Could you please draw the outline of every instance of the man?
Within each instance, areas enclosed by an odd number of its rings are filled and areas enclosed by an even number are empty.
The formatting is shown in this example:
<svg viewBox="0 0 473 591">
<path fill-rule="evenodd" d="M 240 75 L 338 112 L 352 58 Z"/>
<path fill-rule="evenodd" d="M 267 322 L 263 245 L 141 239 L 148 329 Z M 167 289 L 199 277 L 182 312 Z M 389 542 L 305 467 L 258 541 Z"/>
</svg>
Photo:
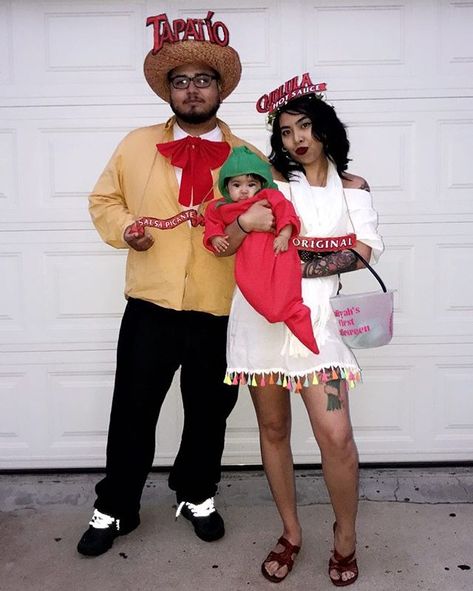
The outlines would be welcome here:
<svg viewBox="0 0 473 591">
<path fill-rule="evenodd" d="M 220 478 L 226 421 L 237 400 L 237 387 L 224 385 L 226 335 L 229 307 L 234 286 L 233 257 L 217 258 L 203 247 L 200 215 L 207 202 L 220 196 L 212 189 L 218 172 L 233 146 L 244 145 L 216 115 L 220 104 L 237 86 L 241 73 L 240 59 L 235 51 L 221 37 L 223 23 L 208 24 L 208 40 L 204 39 L 205 30 L 198 19 L 176 20 L 170 25 L 165 14 L 147 20 L 155 26 L 155 46 L 145 59 L 145 76 L 153 91 L 170 105 L 175 115 L 167 123 L 134 130 L 119 145 L 98 181 L 90 198 L 90 211 L 93 222 L 104 241 L 116 248 L 128 248 L 125 295 L 128 299 L 119 334 L 115 383 L 108 437 L 106 475 L 96 486 L 95 510 L 88 529 L 78 543 L 78 552 L 94 557 L 108 551 L 117 536 L 127 534 L 138 526 L 141 494 L 154 457 L 156 426 L 161 406 L 176 371 L 180 368 L 180 383 L 184 412 L 184 424 L 180 448 L 169 476 L 169 485 L 176 493 L 179 512 L 191 522 L 198 537 L 206 541 L 217 540 L 224 535 L 224 522 L 214 506 L 214 498 Z M 272 215 L 265 202 L 259 202 L 246 214 L 247 229 L 267 231 L 273 223 Z M 244 233 L 233 226 L 230 230 L 241 242 Z"/>
</svg>

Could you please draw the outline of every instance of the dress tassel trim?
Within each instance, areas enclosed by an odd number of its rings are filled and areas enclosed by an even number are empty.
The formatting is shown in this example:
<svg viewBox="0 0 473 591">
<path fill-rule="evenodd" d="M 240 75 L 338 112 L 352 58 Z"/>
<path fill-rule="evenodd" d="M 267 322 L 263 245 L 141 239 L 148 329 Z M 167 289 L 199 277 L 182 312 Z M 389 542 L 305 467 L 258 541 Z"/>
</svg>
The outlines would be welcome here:
<svg viewBox="0 0 473 591">
<path fill-rule="evenodd" d="M 357 383 L 362 381 L 360 369 L 354 367 L 350 368 L 329 366 L 300 374 L 292 375 L 288 375 L 281 371 L 276 370 L 255 372 L 235 371 L 231 371 L 227 372 L 224 379 L 224 383 L 230 385 L 249 385 L 255 387 L 259 386 L 263 387 L 276 384 L 296 393 L 300 393 L 302 389 L 314 385 L 323 384 L 335 380 L 345 380 L 351 390 Z"/>
</svg>

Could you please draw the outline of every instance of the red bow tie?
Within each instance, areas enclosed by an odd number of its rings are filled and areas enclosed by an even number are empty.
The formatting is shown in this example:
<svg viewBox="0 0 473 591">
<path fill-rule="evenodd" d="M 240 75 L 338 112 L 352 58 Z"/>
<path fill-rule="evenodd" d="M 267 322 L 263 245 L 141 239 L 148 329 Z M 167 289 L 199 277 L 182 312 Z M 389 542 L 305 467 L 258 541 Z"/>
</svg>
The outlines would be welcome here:
<svg viewBox="0 0 473 591">
<path fill-rule="evenodd" d="M 195 205 L 213 199 L 213 182 L 211 171 L 221 166 L 227 158 L 230 152 L 230 146 L 225 142 L 217 142 L 204 140 L 199 137 L 188 136 L 180 140 L 157 144 L 158 151 L 164 156 L 171 159 L 171 164 L 183 169 L 178 202 L 185 206 Z"/>
</svg>

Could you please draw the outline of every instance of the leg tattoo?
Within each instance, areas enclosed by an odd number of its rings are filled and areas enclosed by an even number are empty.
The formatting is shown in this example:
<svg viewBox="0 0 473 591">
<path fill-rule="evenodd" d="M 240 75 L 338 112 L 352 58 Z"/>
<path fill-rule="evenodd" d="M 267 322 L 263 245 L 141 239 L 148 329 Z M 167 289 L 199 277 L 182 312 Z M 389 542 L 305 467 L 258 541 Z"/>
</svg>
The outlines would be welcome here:
<svg viewBox="0 0 473 591">
<path fill-rule="evenodd" d="M 327 395 L 327 411 L 340 410 L 342 407 L 341 393 L 342 389 L 342 380 L 332 380 L 325 383 L 324 390 Z"/>
</svg>

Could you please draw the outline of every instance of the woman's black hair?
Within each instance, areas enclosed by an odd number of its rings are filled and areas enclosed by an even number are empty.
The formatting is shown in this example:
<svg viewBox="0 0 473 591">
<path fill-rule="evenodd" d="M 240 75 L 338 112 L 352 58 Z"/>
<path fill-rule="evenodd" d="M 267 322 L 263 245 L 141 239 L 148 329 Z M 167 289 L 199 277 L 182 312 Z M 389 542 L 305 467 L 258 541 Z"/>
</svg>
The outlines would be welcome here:
<svg viewBox="0 0 473 591">
<path fill-rule="evenodd" d="M 270 141 L 272 149 L 269 159 L 274 168 L 278 171 L 289 181 L 293 171 L 304 171 L 303 166 L 292 160 L 284 150 L 282 139 L 280 123 L 280 117 L 283 112 L 306 115 L 312 121 L 312 133 L 315 138 L 322 143 L 325 155 L 333 161 L 340 177 L 345 178 L 344 172 L 347 168 L 349 160 L 348 155 L 350 146 L 345 127 L 338 117 L 333 107 L 312 95 L 307 95 L 292 100 L 277 111 L 273 121 L 273 129 Z"/>
</svg>

